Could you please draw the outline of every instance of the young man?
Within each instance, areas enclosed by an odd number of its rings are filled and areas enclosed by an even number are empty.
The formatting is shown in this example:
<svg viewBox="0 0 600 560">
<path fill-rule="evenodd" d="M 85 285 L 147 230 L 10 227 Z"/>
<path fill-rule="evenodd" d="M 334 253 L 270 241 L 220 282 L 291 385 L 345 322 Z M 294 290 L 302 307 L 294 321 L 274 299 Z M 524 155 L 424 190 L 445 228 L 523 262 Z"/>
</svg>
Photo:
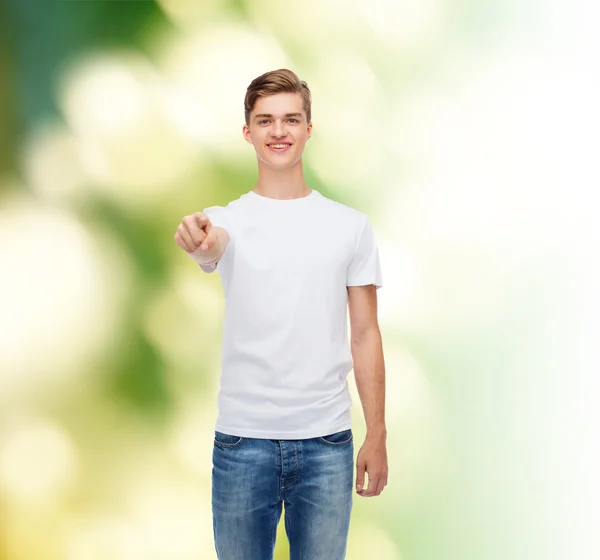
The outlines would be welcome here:
<svg viewBox="0 0 600 560">
<path fill-rule="evenodd" d="M 205 272 L 219 271 L 226 299 L 223 333 L 221 384 L 213 452 L 212 503 L 215 544 L 219 560 L 272 560 L 278 522 L 285 503 L 284 519 L 292 560 L 340 560 L 345 557 L 353 493 L 354 451 L 347 375 L 353 367 L 367 426 L 366 438 L 357 456 L 356 490 L 359 496 L 378 496 L 388 481 L 384 403 L 385 384 L 382 342 L 377 317 L 377 290 L 382 284 L 378 250 L 368 218 L 360 212 L 325 197 L 307 185 L 303 176 L 302 153 L 311 133 L 311 96 L 308 86 L 291 71 L 283 69 L 267 73 L 253 80 L 246 91 L 244 137 L 256 150 L 259 179 L 254 189 L 224 207 L 212 206 L 183 219 L 175 235 L 176 244 L 190 254 Z M 347 327 L 348 309 L 351 331 L 349 345 Z M 365 489 L 365 470 L 369 481 Z"/>
</svg>

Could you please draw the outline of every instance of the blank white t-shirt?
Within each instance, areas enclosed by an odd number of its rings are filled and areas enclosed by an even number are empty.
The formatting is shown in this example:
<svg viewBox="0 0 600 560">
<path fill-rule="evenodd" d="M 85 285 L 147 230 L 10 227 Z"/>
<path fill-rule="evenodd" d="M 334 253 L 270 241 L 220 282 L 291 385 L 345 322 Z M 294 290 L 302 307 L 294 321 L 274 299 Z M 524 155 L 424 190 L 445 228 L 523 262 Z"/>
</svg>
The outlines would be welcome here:
<svg viewBox="0 0 600 560">
<path fill-rule="evenodd" d="M 236 436 L 275 439 L 300 439 L 316 437 L 351 428 L 350 408 L 352 403 L 347 384 L 347 376 L 353 366 L 348 336 L 347 286 L 374 285 L 381 288 L 382 280 L 378 249 L 369 220 L 363 213 L 328 198 L 313 189 L 307 197 L 287 200 L 268 198 L 251 191 L 223 207 L 215 206 L 204 209 L 213 225 L 226 228 L 231 240 L 216 267 L 200 265 L 205 272 L 219 271 L 225 295 L 221 371 L 216 430 Z"/>
</svg>

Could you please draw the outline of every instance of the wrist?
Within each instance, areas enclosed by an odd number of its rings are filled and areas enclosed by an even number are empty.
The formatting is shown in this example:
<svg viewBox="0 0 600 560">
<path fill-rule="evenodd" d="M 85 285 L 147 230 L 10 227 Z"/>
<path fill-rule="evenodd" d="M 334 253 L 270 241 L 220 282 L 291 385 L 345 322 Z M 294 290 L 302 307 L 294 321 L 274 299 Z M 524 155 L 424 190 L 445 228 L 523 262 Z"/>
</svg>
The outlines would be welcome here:
<svg viewBox="0 0 600 560">
<path fill-rule="evenodd" d="M 387 430 L 384 424 L 379 424 L 372 426 L 367 426 L 366 437 L 370 439 L 387 439 Z"/>
<path fill-rule="evenodd" d="M 203 251 L 199 247 L 191 253 L 188 253 L 193 260 L 199 264 L 204 265 L 211 265 L 215 264 L 218 260 L 215 254 L 215 250 Z"/>
</svg>

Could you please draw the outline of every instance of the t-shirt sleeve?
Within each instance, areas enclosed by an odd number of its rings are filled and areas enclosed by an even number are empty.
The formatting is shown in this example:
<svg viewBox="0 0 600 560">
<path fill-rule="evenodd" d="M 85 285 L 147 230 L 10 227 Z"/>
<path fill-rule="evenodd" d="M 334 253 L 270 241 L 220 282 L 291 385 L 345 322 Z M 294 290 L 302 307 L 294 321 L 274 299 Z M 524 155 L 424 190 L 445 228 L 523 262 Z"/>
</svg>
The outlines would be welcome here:
<svg viewBox="0 0 600 560">
<path fill-rule="evenodd" d="M 230 239 L 225 251 L 221 257 L 221 261 L 225 257 L 225 253 L 231 252 L 231 246 L 234 241 L 234 236 L 232 228 L 232 221 L 227 208 L 218 206 L 206 207 L 202 212 L 208 216 L 211 222 L 214 227 L 221 227 L 228 232 Z M 215 271 L 220 261 L 215 264 L 211 265 L 199 264 L 200 268 L 207 273 L 211 273 Z"/>
<path fill-rule="evenodd" d="M 347 268 L 347 275 L 346 286 L 358 286 L 374 284 L 378 290 L 382 285 L 382 278 L 380 261 L 378 248 L 372 227 L 367 217 L 365 217 L 358 238 L 353 258 Z"/>
</svg>

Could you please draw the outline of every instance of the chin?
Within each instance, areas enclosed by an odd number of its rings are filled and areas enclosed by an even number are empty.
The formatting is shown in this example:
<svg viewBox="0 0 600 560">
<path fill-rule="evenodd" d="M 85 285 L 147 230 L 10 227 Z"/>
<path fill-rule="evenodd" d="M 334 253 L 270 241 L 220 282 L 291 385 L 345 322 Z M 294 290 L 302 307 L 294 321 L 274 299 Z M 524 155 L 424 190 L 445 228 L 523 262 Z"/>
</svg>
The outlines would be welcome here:
<svg viewBox="0 0 600 560">
<path fill-rule="evenodd" d="M 268 167 L 274 170 L 284 170 L 292 168 L 295 165 L 291 162 L 286 164 L 280 164 L 282 163 L 277 164 L 267 163 Z"/>
<path fill-rule="evenodd" d="M 264 164 L 270 168 L 277 170 L 281 170 L 293 167 L 299 160 L 299 158 L 294 158 L 286 159 L 285 161 L 281 161 L 281 159 L 275 161 L 271 158 L 267 157 L 258 158 L 262 161 L 263 165 Z"/>
</svg>

